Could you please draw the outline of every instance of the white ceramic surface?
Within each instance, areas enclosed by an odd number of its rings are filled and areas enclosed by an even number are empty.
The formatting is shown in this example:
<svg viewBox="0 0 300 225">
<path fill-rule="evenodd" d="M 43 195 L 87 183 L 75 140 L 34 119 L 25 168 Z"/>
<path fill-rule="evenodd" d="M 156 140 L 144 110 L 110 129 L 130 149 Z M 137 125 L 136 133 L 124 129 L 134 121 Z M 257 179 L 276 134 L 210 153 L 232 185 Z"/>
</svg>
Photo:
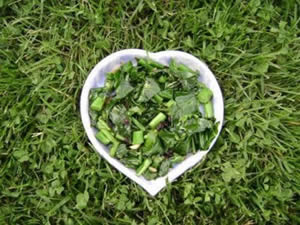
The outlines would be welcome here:
<svg viewBox="0 0 300 225">
<path fill-rule="evenodd" d="M 112 165 L 121 172 L 144 188 L 150 195 L 155 196 L 160 190 L 166 186 L 166 178 L 170 183 L 190 168 L 199 163 L 204 156 L 205 156 L 215 143 L 220 133 L 223 124 L 224 112 L 224 105 L 221 90 L 213 73 L 209 69 L 206 64 L 195 57 L 187 53 L 179 51 L 164 51 L 156 53 L 151 53 L 144 50 L 136 49 L 126 49 L 114 53 L 101 60 L 92 70 L 88 76 L 81 93 L 80 106 L 81 117 L 84 128 L 90 141 L 93 145 L 98 153 Z M 100 87 L 104 85 L 106 73 L 112 71 L 121 64 L 130 61 L 135 62 L 135 58 L 140 58 L 143 57 L 148 57 L 163 64 L 168 65 L 171 59 L 175 59 L 176 62 L 185 64 L 192 69 L 199 71 L 199 81 L 204 83 L 213 91 L 214 95 L 213 100 L 214 112 L 216 120 L 220 122 L 218 129 L 218 133 L 207 151 L 198 151 L 196 154 L 188 156 L 183 162 L 179 163 L 176 167 L 172 168 L 166 176 L 149 181 L 140 176 L 141 177 L 136 176 L 135 171 L 126 167 L 115 158 L 110 157 L 107 147 L 99 142 L 95 137 L 96 129 L 91 127 L 89 113 L 89 101 L 88 96 L 91 88 Z M 204 110 L 200 108 L 201 111 Z"/>
</svg>

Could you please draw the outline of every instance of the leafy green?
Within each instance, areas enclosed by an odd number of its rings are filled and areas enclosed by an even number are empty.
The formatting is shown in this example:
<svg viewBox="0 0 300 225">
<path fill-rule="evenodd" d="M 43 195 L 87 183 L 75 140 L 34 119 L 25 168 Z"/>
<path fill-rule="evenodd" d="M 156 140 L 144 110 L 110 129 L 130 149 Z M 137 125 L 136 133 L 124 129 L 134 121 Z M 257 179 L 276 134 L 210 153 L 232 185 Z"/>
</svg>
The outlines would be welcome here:
<svg viewBox="0 0 300 225">
<path fill-rule="evenodd" d="M 171 161 L 170 160 L 167 160 L 163 161 L 159 168 L 159 172 L 158 174 L 159 176 L 163 176 L 167 174 L 169 169 L 171 165 Z"/>
<path fill-rule="evenodd" d="M 123 80 L 122 80 L 120 84 L 116 90 L 116 99 L 121 99 L 125 97 L 131 92 L 135 89 L 132 87 L 127 79 Z"/>
<path fill-rule="evenodd" d="M 116 157 L 120 159 L 124 157 L 128 154 L 128 150 L 125 144 L 120 144 L 117 149 L 116 153 Z"/>
<path fill-rule="evenodd" d="M 185 155 L 191 152 L 192 151 L 191 146 L 192 148 L 192 137 L 189 137 L 185 139 L 180 142 L 175 146 L 174 151 L 180 155 L 184 156 Z"/>
<path fill-rule="evenodd" d="M 155 95 L 160 92 L 160 88 L 158 84 L 156 83 L 154 79 L 150 78 L 146 78 L 146 80 L 143 87 L 141 94 L 138 100 L 139 102 L 143 102 L 148 101 Z"/>
<path fill-rule="evenodd" d="M 114 131 L 119 134 L 126 137 L 130 137 L 131 132 L 130 119 L 127 113 L 125 106 L 121 105 L 117 105 L 115 106 L 114 106 L 110 113 L 109 117 L 114 126 L 113 127 Z"/>
<path fill-rule="evenodd" d="M 91 104 L 90 114 L 92 118 L 92 125 L 100 130 L 96 134 L 96 138 L 104 144 L 109 145 L 110 155 L 117 158 L 128 167 L 136 170 L 138 175 L 142 175 L 149 179 L 154 179 L 167 173 L 170 167 L 182 161 L 187 154 L 207 149 L 217 133 L 216 124 L 210 110 L 210 114 L 203 118 L 199 109 L 200 103 L 198 96 L 202 97 L 205 85 L 198 82 L 198 73 L 181 64 L 177 64 L 173 59 L 168 67 L 146 58 L 137 59 L 137 63 L 135 67 L 131 61 L 121 65 L 116 71 L 109 73 L 104 87 L 91 90 L 90 94 Z M 205 103 L 204 107 L 210 103 L 209 99 Z"/>
<path fill-rule="evenodd" d="M 195 133 L 202 132 L 209 128 L 212 128 L 213 126 L 212 122 L 208 120 L 203 118 L 200 118 L 196 115 L 191 116 L 184 119 L 179 122 L 178 125 L 179 129 L 182 129 L 190 135 Z"/>
<path fill-rule="evenodd" d="M 165 130 L 161 130 L 159 133 L 159 138 L 163 141 L 164 145 L 166 148 L 170 148 L 174 147 L 177 142 L 176 137 L 175 139 L 175 134 L 169 131 Z"/>
<path fill-rule="evenodd" d="M 213 95 L 212 91 L 209 88 L 205 87 L 206 88 L 201 88 L 197 96 L 197 97 L 199 101 L 199 102 L 204 104 L 209 102 L 211 99 Z"/>
<path fill-rule="evenodd" d="M 193 93 L 190 94 L 176 97 L 175 100 L 176 104 L 174 104 L 171 108 L 170 113 L 173 118 L 174 116 L 174 119 L 178 119 L 184 116 L 189 115 L 190 115 L 199 111 L 199 105 L 195 96 Z"/>
<path fill-rule="evenodd" d="M 143 152 L 146 156 L 150 156 L 156 154 L 163 153 L 163 151 L 164 151 L 160 141 L 158 138 L 153 146 L 152 144 L 152 147 L 144 150 Z"/>
</svg>

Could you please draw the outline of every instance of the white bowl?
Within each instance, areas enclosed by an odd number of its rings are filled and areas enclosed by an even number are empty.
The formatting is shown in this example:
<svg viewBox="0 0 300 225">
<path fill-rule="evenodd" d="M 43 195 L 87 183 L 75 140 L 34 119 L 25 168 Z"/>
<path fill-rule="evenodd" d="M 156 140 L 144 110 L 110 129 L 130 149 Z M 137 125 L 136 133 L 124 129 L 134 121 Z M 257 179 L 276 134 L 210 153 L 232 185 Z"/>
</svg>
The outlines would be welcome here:
<svg viewBox="0 0 300 225">
<path fill-rule="evenodd" d="M 166 186 L 166 180 L 167 178 L 169 183 L 173 181 L 190 168 L 199 163 L 204 156 L 205 156 L 215 143 L 220 133 L 223 124 L 224 114 L 224 105 L 221 90 L 215 77 L 206 64 L 195 57 L 187 53 L 179 51 L 164 51 L 156 53 L 153 53 L 138 49 L 126 49 L 114 53 L 101 60 L 91 71 L 83 87 L 80 102 L 80 108 L 82 123 L 89 139 L 95 148 L 97 152 L 113 166 L 121 172 L 144 188 L 150 195 L 155 196 L 162 188 Z M 90 89 L 103 86 L 104 84 L 106 73 L 110 72 L 115 69 L 123 63 L 130 61 L 135 62 L 135 58 L 141 58 L 148 57 L 167 66 L 172 58 L 177 62 L 184 64 L 191 68 L 191 69 L 199 71 L 199 80 L 209 87 L 213 92 L 213 100 L 214 113 L 216 120 L 220 122 L 218 128 L 218 133 L 212 142 L 208 150 L 204 151 L 199 151 L 193 155 L 189 155 L 186 159 L 173 168 L 169 170 L 168 174 L 163 177 L 148 181 L 141 176 L 136 175 L 135 171 L 124 166 L 121 162 L 116 159 L 111 157 L 107 147 L 99 142 L 95 137 L 96 129 L 92 127 L 89 114 L 89 95 Z M 204 110 L 200 108 L 201 111 Z"/>
</svg>

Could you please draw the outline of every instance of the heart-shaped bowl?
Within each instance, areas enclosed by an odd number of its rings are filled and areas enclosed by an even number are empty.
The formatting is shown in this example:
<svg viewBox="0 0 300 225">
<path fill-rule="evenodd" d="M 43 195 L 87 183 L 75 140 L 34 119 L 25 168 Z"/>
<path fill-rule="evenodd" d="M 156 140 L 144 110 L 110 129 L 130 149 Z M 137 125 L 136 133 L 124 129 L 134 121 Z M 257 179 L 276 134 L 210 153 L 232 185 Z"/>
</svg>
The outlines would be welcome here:
<svg viewBox="0 0 300 225">
<path fill-rule="evenodd" d="M 97 152 L 113 166 L 121 172 L 144 188 L 150 195 L 155 196 L 160 190 L 166 186 L 167 182 L 172 182 L 178 177 L 190 168 L 200 162 L 202 158 L 206 155 L 215 143 L 220 133 L 223 124 L 224 114 L 224 104 L 221 90 L 215 77 L 206 64 L 195 57 L 185 52 L 168 50 L 155 53 L 148 52 L 140 49 L 126 49 L 114 53 L 101 60 L 91 71 L 86 80 L 81 93 L 80 106 L 81 117 L 84 128 L 90 141 Z M 204 151 L 199 150 L 198 152 L 187 156 L 186 159 L 169 170 L 168 174 L 163 177 L 160 177 L 154 180 L 147 180 L 141 176 L 137 176 L 135 171 L 124 166 L 120 161 L 115 158 L 112 158 L 109 154 L 108 148 L 97 140 L 95 136 L 97 130 L 91 126 L 91 122 L 89 114 L 89 93 L 92 88 L 104 86 L 105 79 L 107 73 L 112 71 L 119 67 L 120 65 L 129 61 L 136 63 L 136 58 L 144 58 L 148 57 L 164 65 L 169 65 L 170 60 L 173 59 L 178 63 L 184 64 L 194 70 L 199 72 L 199 81 L 204 83 L 209 88 L 213 91 L 213 100 L 212 98 L 215 118 L 219 122 L 218 129 L 218 133 L 210 145 L 209 149 Z M 203 112 L 203 107 L 199 110 Z"/>
</svg>

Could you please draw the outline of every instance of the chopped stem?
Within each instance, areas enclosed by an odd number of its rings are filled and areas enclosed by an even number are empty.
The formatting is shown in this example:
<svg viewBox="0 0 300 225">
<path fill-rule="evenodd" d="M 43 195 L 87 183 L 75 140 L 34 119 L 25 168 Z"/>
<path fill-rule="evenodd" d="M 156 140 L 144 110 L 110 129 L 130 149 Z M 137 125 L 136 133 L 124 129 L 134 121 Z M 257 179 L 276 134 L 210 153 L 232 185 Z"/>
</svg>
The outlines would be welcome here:
<svg viewBox="0 0 300 225">
<path fill-rule="evenodd" d="M 97 133 L 96 136 L 96 137 L 101 143 L 106 145 L 110 143 L 111 142 L 110 139 L 108 139 L 104 133 L 102 132 L 104 131 L 101 131 Z"/>
<path fill-rule="evenodd" d="M 166 115 L 160 112 L 155 118 L 153 118 L 149 124 L 149 125 L 151 128 L 155 128 L 159 123 L 163 121 L 167 118 Z"/>
<path fill-rule="evenodd" d="M 136 126 L 141 130 L 146 130 L 144 126 L 143 127 L 143 123 L 142 125 L 138 120 L 133 117 L 131 119 Z"/>
<path fill-rule="evenodd" d="M 99 132 L 103 132 L 104 135 L 112 142 L 116 142 L 116 139 L 115 139 L 113 134 L 109 131 L 105 129 L 103 129 Z"/>
<path fill-rule="evenodd" d="M 164 104 L 168 107 L 166 108 L 170 108 L 173 104 L 177 103 L 175 101 L 171 99 L 172 100 L 170 100 L 166 103 Z"/>
<path fill-rule="evenodd" d="M 126 138 L 119 134 L 116 134 L 116 138 L 121 141 L 125 141 L 126 139 Z"/>
<path fill-rule="evenodd" d="M 140 131 L 134 131 L 133 134 L 132 144 L 135 145 L 139 145 L 143 143 L 144 141 L 143 131 L 142 130 Z"/>
<path fill-rule="evenodd" d="M 120 143 L 118 142 L 114 142 L 111 148 L 110 149 L 110 156 L 113 157 L 114 157 L 118 148 Z"/>
<path fill-rule="evenodd" d="M 174 163 L 172 164 L 177 163 L 178 163 L 182 161 L 183 161 L 184 157 L 182 156 L 177 155 L 177 156 L 172 157 L 171 159 L 171 163 Z"/>
<path fill-rule="evenodd" d="M 212 118 L 214 115 L 212 102 L 210 100 L 208 103 L 204 104 L 204 108 L 205 112 L 206 116 L 205 114 L 206 118 Z"/>
<path fill-rule="evenodd" d="M 157 102 L 158 103 L 162 103 L 163 102 L 163 98 L 158 95 L 155 95 L 154 98 Z"/>
<path fill-rule="evenodd" d="M 96 125 L 99 130 L 106 129 L 107 130 L 111 130 L 111 129 L 104 120 L 103 120 L 99 118 L 97 124 L 98 125 Z"/>
<path fill-rule="evenodd" d="M 103 96 L 99 97 L 97 97 L 93 102 L 91 105 L 91 109 L 95 111 L 101 111 L 101 110 L 103 106 L 105 101 L 105 97 Z"/>
<path fill-rule="evenodd" d="M 152 160 L 150 159 L 146 159 L 142 164 L 137 170 L 137 172 L 136 170 L 138 176 L 142 175 L 148 168 L 151 164 L 152 162 Z"/>
</svg>

